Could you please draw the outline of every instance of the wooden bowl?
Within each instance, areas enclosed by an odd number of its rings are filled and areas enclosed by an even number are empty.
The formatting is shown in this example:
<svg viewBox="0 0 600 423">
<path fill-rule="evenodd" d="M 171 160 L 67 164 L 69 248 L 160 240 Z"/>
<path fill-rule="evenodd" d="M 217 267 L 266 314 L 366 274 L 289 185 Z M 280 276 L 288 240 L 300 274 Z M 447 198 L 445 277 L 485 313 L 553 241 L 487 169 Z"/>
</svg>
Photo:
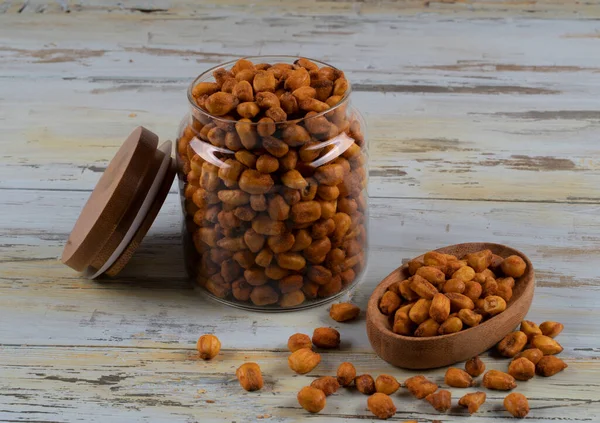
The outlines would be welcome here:
<svg viewBox="0 0 600 423">
<path fill-rule="evenodd" d="M 460 258 L 466 254 L 490 248 L 493 253 L 503 257 L 518 255 L 527 263 L 526 273 L 516 280 L 512 296 L 505 311 L 476 326 L 451 334 L 422 338 L 399 335 L 392 332 L 388 316 L 380 312 L 378 305 L 380 299 L 392 283 L 409 278 L 408 265 L 404 265 L 392 272 L 377 286 L 369 300 L 367 311 L 367 334 L 373 349 L 384 360 L 398 367 L 412 369 L 425 369 L 441 367 L 464 361 L 487 350 L 499 342 L 504 336 L 512 331 L 523 319 L 527 313 L 533 297 L 535 281 L 534 270 L 531 262 L 523 253 L 504 245 L 489 243 L 467 243 L 453 245 L 435 250 L 441 253 L 452 254 Z M 422 259 L 423 255 L 416 258 Z"/>
</svg>

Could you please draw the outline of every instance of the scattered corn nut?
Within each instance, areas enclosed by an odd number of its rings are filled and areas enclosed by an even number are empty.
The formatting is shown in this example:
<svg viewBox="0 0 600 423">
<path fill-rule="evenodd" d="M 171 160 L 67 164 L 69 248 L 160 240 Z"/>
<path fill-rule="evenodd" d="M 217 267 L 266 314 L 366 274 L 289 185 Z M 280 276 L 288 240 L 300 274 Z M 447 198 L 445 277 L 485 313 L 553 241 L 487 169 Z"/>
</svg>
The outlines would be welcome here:
<svg viewBox="0 0 600 423">
<path fill-rule="evenodd" d="M 529 412 L 530 408 L 526 397 L 519 393 L 511 393 L 504 399 L 503 404 L 506 410 L 515 417 L 522 418 L 526 416 Z"/>
<path fill-rule="evenodd" d="M 385 394 L 390 395 L 396 392 L 400 387 L 400 383 L 394 377 L 390 375 L 382 374 L 377 377 L 375 381 L 375 387 L 377 392 Z"/>
<path fill-rule="evenodd" d="M 484 375 L 482 383 L 484 387 L 493 390 L 509 390 L 513 389 L 518 385 L 516 385 L 514 377 L 506 373 L 496 370 L 490 370 Z"/>
<path fill-rule="evenodd" d="M 557 341 L 550 337 L 543 335 L 537 335 L 532 338 L 531 343 L 532 347 L 537 348 L 542 351 L 544 355 L 552 355 L 557 354 L 563 351 L 563 348 Z"/>
<path fill-rule="evenodd" d="M 320 363 L 321 359 L 320 354 L 314 352 L 308 348 L 302 348 L 295 351 L 288 357 L 288 364 L 291 369 L 295 372 L 299 374 L 305 374 L 311 371 Z"/>
<path fill-rule="evenodd" d="M 326 349 L 338 348 L 340 344 L 340 335 L 338 331 L 332 328 L 324 327 L 315 329 L 313 334 L 312 341 L 315 346 Z"/>
<path fill-rule="evenodd" d="M 297 397 L 298 403 L 306 410 L 312 413 L 318 413 L 325 407 L 326 403 L 326 397 L 325 393 L 321 390 L 311 386 L 304 387 L 298 392 Z"/>
<path fill-rule="evenodd" d="M 460 398 L 458 404 L 463 407 L 467 408 L 469 413 L 472 414 L 476 413 L 479 409 L 481 405 L 485 402 L 486 398 L 486 394 L 483 392 L 476 392 L 467 394 Z"/>
<path fill-rule="evenodd" d="M 555 338 L 557 335 L 561 333 L 564 328 L 564 325 L 557 322 L 547 321 L 542 323 L 539 327 L 543 335 L 547 336 L 551 338 Z"/>
<path fill-rule="evenodd" d="M 214 358 L 220 352 L 221 344 L 219 340 L 216 336 L 212 335 L 202 335 L 197 342 L 197 349 L 199 353 L 200 358 L 206 360 L 210 360 Z"/>
<path fill-rule="evenodd" d="M 445 382 L 448 386 L 460 388 L 465 388 L 469 387 L 473 385 L 473 380 L 471 376 L 465 371 L 461 369 L 453 367 L 451 367 L 446 371 L 445 378 Z"/>
<path fill-rule="evenodd" d="M 534 377 L 535 373 L 535 364 L 530 361 L 524 357 L 513 359 L 509 365 L 508 369 L 508 373 L 512 376 L 517 380 L 524 381 L 528 380 Z"/>
<path fill-rule="evenodd" d="M 259 366 L 255 363 L 245 363 L 236 370 L 236 376 L 242 388 L 248 391 L 253 391 L 260 390 L 263 386 L 263 379 L 261 371 Z"/>
<path fill-rule="evenodd" d="M 479 357 L 480 356 L 475 356 L 467 361 L 465 364 L 465 370 L 469 375 L 473 377 L 477 377 L 484 373 L 486 367 Z"/>
<path fill-rule="evenodd" d="M 342 362 L 339 366 L 337 370 L 337 379 L 338 383 L 342 386 L 350 386 L 353 382 L 356 376 L 356 369 L 351 363 L 347 362 Z"/>
<path fill-rule="evenodd" d="M 367 404 L 368 408 L 377 418 L 382 419 L 387 419 L 393 416 L 396 412 L 396 408 L 392 400 L 388 395 L 381 393 L 375 393 L 367 399 Z"/>
<path fill-rule="evenodd" d="M 329 311 L 329 316 L 337 322 L 345 322 L 356 319 L 360 313 L 360 308 L 354 304 L 346 303 L 340 303 L 332 305 Z"/>
<path fill-rule="evenodd" d="M 522 320 L 520 327 L 520 331 L 524 333 L 530 341 L 534 336 L 538 335 L 542 335 L 542 332 L 540 328 L 534 322 L 526 320 Z"/>
<path fill-rule="evenodd" d="M 340 385 L 336 378 L 331 376 L 323 376 L 313 381 L 310 386 L 319 389 L 324 392 L 326 396 L 332 395 L 334 393 L 339 389 Z"/>
<path fill-rule="evenodd" d="M 537 364 L 544 355 L 542 351 L 537 348 L 530 348 L 521 352 L 514 357 L 514 359 L 517 359 L 522 357 L 526 358 L 530 361 L 535 365 L 537 365 Z"/>
<path fill-rule="evenodd" d="M 305 334 L 297 333 L 290 336 L 287 344 L 288 348 L 292 353 L 300 349 L 304 348 L 311 349 L 312 347 L 312 343 L 310 337 Z"/>
<path fill-rule="evenodd" d="M 434 393 L 438 389 L 438 385 L 430 381 L 423 375 L 417 375 L 419 376 L 414 376 L 406 380 L 404 384 L 409 391 L 412 395 L 419 399 L 423 399 L 428 395 Z"/>
<path fill-rule="evenodd" d="M 536 373 L 542 376 L 548 377 L 552 376 L 568 367 L 568 366 L 564 361 L 557 357 L 553 355 L 541 357 L 536 366 Z"/>
<path fill-rule="evenodd" d="M 363 394 L 368 395 L 373 395 L 376 391 L 375 383 L 371 375 L 363 374 L 356 377 L 354 381 L 357 390 Z"/>
<path fill-rule="evenodd" d="M 517 354 L 523 350 L 528 341 L 527 335 L 519 330 L 514 332 L 510 333 L 503 338 L 497 346 L 497 348 L 500 354 L 506 357 L 513 357 Z"/>
<path fill-rule="evenodd" d="M 448 411 L 451 407 L 451 393 L 447 390 L 442 389 L 430 394 L 425 397 L 426 401 L 430 403 L 434 409 L 440 412 L 444 412 Z"/>
</svg>

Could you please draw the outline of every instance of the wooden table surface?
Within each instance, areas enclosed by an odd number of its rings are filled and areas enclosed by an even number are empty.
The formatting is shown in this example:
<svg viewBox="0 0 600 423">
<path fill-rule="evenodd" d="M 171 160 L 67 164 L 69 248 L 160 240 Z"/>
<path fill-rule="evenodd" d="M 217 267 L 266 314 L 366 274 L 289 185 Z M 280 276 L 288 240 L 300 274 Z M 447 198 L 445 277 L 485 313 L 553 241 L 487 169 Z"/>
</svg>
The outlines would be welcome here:
<svg viewBox="0 0 600 423">
<path fill-rule="evenodd" d="M 374 286 L 405 259 L 443 245 L 479 240 L 510 244 L 528 254 L 537 268 L 537 290 L 529 316 L 533 321 L 556 320 L 566 324 L 560 339 L 569 368 L 552 378 L 519 383 L 518 391 L 530 397 L 531 422 L 598 422 L 600 418 L 600 270 L 600 6 L 597 1 L 579 2 L 553 0 L 331 1 L 307 0 L 294 2 L 227 0 L 218 5 L 186 1 L 0 1 L 0 422 L 181 422 L 312 421 L 346 422 L 372 419 L 363 395 L 350 391 L 331 396 L 323 413 L 310 417 L 296 402 L 296 392 L 315 376 L 333 374 L 341 361 L 352 361 L 361 373 L 390 373 L 402 380 L 417 373 L 393 368 L 374 356 L 365 333 L 364 315 L 354 324 L 338 324 L 329 319 L 326 306 L 302 312 L 282 314 L 249 313 L 213 303 L 186 285 L 180 247 L 180 211 L 175 186 L 144 243 L 120 278 L 100 283 L 84 279 L 57 261 L 74 220 L 111 156 L 133 127 L 144 124 L 164 139 L 172 138 L 187 108 L 185 90 L 192 78 L 210 66 L 244 55 L 285 53 L 322 59 L 344 69 L 354 85 L 353 101 L 368 117 L 370 150 L 370 267 L 352 299 L 363 308 Z M 323 362 L 308 376 L 294 376 L 287 366 L 287 336 L 326 325 L 337 327 L 344 338 L 341 350 L 323 354 Z M 458 407 L 441 416 L 426 403 L 402 393 L 393 396 L 398 409 L 395 420 L 459 422 L 468 415 Z M 240 390 L 234 371 L 245 359 L 259 362 L 265 375 L 265 389 L 255 394 Z M 216 333 L 224 347 L 218 359 L 206 363 L 195 358 L 195 342 L 200 334 Z M 504 393 L 489 391 L 487 402 L 472 422 L 507 422 L 510 416 L 501 410 Z M 488 368 L 505 369 L 507 362 L 484 356 Z M 442 383 L 443 369 L 426 373 Z M 452 388 L 454 402 L 465 391 Z"/>
</svg>

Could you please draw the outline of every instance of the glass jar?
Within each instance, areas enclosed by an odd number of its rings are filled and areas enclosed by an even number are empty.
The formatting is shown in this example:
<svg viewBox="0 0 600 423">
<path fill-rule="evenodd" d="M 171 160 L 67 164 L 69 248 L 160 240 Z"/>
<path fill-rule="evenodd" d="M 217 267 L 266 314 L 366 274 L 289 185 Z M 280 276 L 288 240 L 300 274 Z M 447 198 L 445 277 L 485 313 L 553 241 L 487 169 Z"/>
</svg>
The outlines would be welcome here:
<svg viewBox="0 0 600 423">
<path fill-rule="evenodd" d="M 347 293 L 360 279 L 366 267 L 368 210 L 367 185 L 367 148 L 364 119 L 350 103 L 351 89 L 342 71 L 319 61 L 287 56 L 258 56 L 222 64 L 198 76 L 188 88 L 190 112 L 182 121 L 177 136 L 177 160 L 180 192 L 184 217 L 184 247 L 187 270 L 194 281 L 216 299 L 233 306 L 266 311 L 299 309 L 317 305 Z"/>
</svg>

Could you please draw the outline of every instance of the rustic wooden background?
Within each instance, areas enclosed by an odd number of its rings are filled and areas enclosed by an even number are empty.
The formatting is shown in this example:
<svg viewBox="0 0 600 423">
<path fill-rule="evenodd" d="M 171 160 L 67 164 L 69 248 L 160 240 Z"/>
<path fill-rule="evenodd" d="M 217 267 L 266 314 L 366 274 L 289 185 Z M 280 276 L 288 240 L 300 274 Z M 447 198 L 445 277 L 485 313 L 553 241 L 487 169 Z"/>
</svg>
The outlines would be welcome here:
<svg viewBox="0 0 600 423">
<path fill-rule="evenodd" d="M 179 237 L 180 213 L 177 194 L 173 191 L 138 253 L 119 279 L 102 283 L 85 280 L 57 261 L 75 218 L 110 157 L 133 127 L 143 124 L 168 140 L 186 111 L 185 89 L 192 78 L 210 66 L 243 55 L 286 53 L 323 59 L 345 70 L 354 84 L 353 102 L 367 115 L 370 142 L 371 252 L 368 273 L 352 298 L 363 308 L 375 284 L 405 259 L 442 245 L 475 240 L 507 243 L 529 254 L 538 272 L 537 290 L 529 318 L 538 322 L 553 318 L 567 326 L 560 338 L 569 369 L 550 379 L 536 378 L 518 386 L 531 400 L 531 422 L 597 422 L 600 418 L 600 330 L 600 2 L 582 2 L 553 0 L 331 1 L 307 0 L 290 2 L 230 0 L 211 3 L 187 0 L 135 1 L 8 1 L 0 3 L 0 421 L 61 422 L 182 422 L 253 421 L 294 422 L 310 417 L 296 404 L 296 392 L 314 376 L 333 374 L 340 361 L 353 361 L 361 373 L 390 373 L 401 379 L 416 374 L 392 368 L 372 354 L 364 329 L 364 315 L 356 324 L 334 324 L 342 333 L 343 349 L 323 355 L 323 363 L 308 376 L 293 376 L 287 367 L 285 346 L 288 335 L 331 324 L 326 307 L 290 314 L 249 313 L 214 304 L 186 286 Z M 314 421 L 345 422 L 371 419 L 364 396 L 352 391 L 329 397 L 326 409 Z M 395 420 L 459 422 L 467 415 L 459 408 L 441 417 L 431 407 L 402 393 L 394 396 L 398 411 Z M 233 373 L 244 360 L 256 360 L 263 368 L 267 386 L 259 393 L 242 392 Z M 194 357 L 196 337 L 210 331 L 221 337 L 224 350 L 216 360 L 205 364 Z M 509 422 L 501 405 L 503 393 L 492 393 L 473 422 Z M 488 368 L 506 369 L 506 362 L 485 357 Z M 442 369 L 427 374 L 442 382 Z M 464 391 L 452 389 L 455 401 Z"/>
</svg>

